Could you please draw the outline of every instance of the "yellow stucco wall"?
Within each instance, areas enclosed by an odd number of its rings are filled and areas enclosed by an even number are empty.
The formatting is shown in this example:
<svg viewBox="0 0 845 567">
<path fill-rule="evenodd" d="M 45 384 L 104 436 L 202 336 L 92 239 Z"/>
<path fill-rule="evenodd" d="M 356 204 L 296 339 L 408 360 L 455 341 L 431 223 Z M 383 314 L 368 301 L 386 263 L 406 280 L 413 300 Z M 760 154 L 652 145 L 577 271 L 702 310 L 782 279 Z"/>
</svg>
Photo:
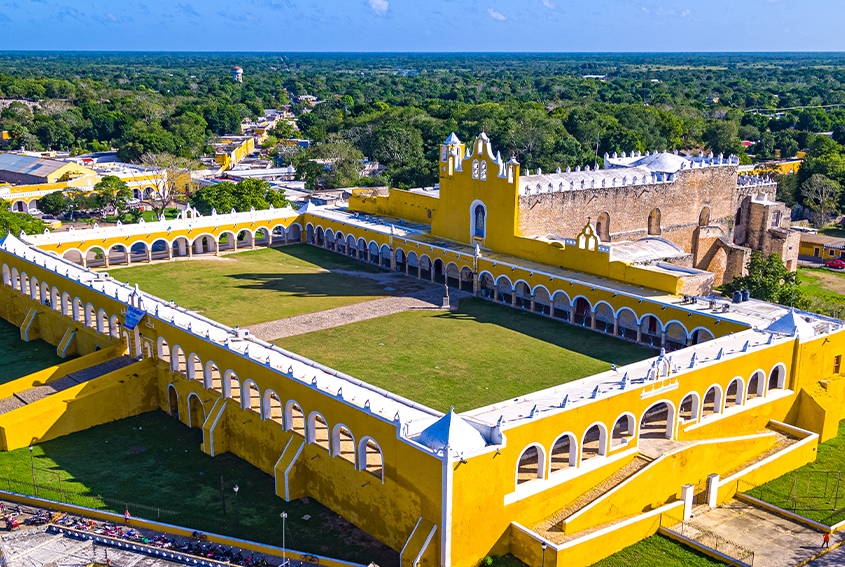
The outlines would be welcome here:
<svg viewBox="0 0 845 567">
<path fill-rule="evenodd" d="M 373 191 L 368 189 L 355 189 L 348 201 L 349 209 L 366 213 L 399 218 L 423 224 L 431 224 L 439 204 L 439 199 L 430 195 L 397 189 L 391 190 L 388 195 L 373 195 Z"/>
</svg>

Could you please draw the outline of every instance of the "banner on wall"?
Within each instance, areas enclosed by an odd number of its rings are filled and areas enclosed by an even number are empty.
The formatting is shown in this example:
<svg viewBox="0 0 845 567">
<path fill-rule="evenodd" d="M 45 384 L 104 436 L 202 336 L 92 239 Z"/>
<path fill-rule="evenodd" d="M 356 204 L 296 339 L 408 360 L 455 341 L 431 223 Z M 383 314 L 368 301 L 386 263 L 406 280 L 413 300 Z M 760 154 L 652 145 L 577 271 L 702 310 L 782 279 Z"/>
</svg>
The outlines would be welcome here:
<svg viewBox="0 0 845 567">
<path fill-rule="evenodd" d="M 124 327 L 130 330 L 134 330 L 137 325 L 146 314 L 146 311 L 130 305 L 131 306 L 127 306 L 127 310 L 125 316 Z"/>
</svg>

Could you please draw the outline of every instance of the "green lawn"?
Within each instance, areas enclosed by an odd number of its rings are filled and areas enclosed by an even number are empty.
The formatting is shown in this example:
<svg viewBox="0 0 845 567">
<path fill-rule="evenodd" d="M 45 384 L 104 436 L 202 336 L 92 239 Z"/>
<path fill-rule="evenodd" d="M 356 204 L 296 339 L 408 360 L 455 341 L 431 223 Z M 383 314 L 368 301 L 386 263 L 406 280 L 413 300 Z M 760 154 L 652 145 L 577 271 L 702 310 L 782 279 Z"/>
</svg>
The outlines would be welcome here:
<svg viewBox="0 0 845 567">
<path fill-rule="evenodd" d="M 816 461 L 762 485 L 746 492 L 750 495 L 827 525 L 832 525 L 845 520 L 845 420 L 839 423 L 839 429 L 837 437 L 819 445 Z"/>
<path fill-rule="evenodd" d="M 282 544 L 280 512 L 288 512 L 286 545 L 299 551 L 330 556 L 365 564 L 373 561 L 384 567 L 398 565 L 398 555 L 314 500 L 299 500 L 288 503 L 274 495 L 274 479 L 229 453 L 212 458 L 200 451 L 201 430 L 189 428 L 162 412 L 152 412 L 79 432 L 34 446 L 34 460 L 40 496 L 56 500 L 60 486 L 77 504 L 100 507 L 122 513 L 126 501 L 132 516 L 156 519 L 156 508 L 164 508 L 160 519 L 165 522 L 276 545 Z M 31 493 L 31 470 L 29 450 L 25 448 L 0 454 L 0 488 Z M 221 475 L 225 488 L 227 516 L 222 515 Z M 232 488 L 239 485 L 237 502 Z"/>
<path fill-rule="evenodd" d="M 399 291 L 390 291 L 369 278 L 329 272 L 333 270 L 356 271 L 364 275 L 378 273 L 378 268 L 322 249 L 307 245 L 295 245 L 282 248 L 264 249 L 227 255 L 217 259 L 170 262 L 108 270 L 115 279 L 139 285 L 142 290 L 167 300 L 174 300 L 180 305 L 229 326 L 242 326 L 339 307 L 386 296 Z"/>
<path fill-rule="evenodd" d="M 459 312 L 410 311 L 278 340 L 278 345 L 400 395 L 442 411 L 454 406 L 460 412 L 578 379 L 609 369 L 611 363 L 621 365 L 654 356 L 653 350 L 539 316 L 477 299 L 461 300 Z"/>
<path fill-rule="evenodd" d="M 725 565 L 720 562 L 672 540 L 659 535 L 653 535 L 595 564 L 594 567 L 703 567 Z"/>
<path fill-rule="evenodd" d="M 810 301 L 809 311 L 816 312 L 832 316 L 845 317 L 845 273 L 836 272 L 825 268 L 799 268 L 798 279 L 801 290 Z"/>
<path fill-rule="evenodd" d="M 23 376 L 63 362 L 61 358 L 57 356 L 55 347 L 42 340 L 35 340 L 28 343 L 21 339 L 20 330 L 17 326 L 0 318 L 0 384 L 12 381 Z"/>
</svg>

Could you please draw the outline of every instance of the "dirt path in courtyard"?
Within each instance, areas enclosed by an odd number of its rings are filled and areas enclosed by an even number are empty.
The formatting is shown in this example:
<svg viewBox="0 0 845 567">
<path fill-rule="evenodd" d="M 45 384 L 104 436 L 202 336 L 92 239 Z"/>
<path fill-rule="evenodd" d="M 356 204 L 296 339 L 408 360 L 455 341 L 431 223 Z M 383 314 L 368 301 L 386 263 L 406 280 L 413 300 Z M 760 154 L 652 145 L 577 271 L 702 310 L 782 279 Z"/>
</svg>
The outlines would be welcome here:
<svg viewBox="0 0 845 567">
<path fill-rule="evenodd" d="M 249 331 L 258 338 L 269 342 L 288 337 L 326 329 L 412 310 L 444 310 L 442 303 L 444 292 L 440 286 L 400 296 L 383 298 L 313 313 L 305 314 L 249 326 Z M 456 306 L 460 299 L 472 295 L 466 292 L 450 289 L 449 293 L 452 306 Z"/>
<path fill-rule="evenodd" d="M 825 289 L 841 294 L 845 295 L 845 277 L 840 273 L 827 272 L 817 271 L 807 275 L 809 277 L 818 278 L 818 279 Z"/>
</svg>

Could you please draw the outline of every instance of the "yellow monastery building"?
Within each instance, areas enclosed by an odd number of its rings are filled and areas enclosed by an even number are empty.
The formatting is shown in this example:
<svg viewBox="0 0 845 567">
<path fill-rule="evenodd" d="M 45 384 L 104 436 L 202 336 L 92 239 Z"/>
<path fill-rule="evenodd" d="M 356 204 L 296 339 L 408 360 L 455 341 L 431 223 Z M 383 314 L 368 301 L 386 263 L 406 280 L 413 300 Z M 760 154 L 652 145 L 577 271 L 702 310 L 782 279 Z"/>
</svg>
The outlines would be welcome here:
<svg viewBox="0 0 845 567">
<path fill-rule="evenodd" d="M 694 503 L 714 506 L 815 459 L 817 444 L 836 435 L 845 397 L 841 363 L 845 340 L 842 321 L 755 300 L 737 302 L 712 295 L 713 283 L 742 270 L 734 265 L 753 249 L 797 255 L 797 242 L 769 183 L 738 179 L 736 159 L 719 156 L 686 157 L 668 153 L 607 157 L 604 169 L 523 173 L 515 159 L 503 160 L 482 133 L 468 148 L 453 134 L 440 148 L 440 187 L 427 190 L 355 193 L 346 208 L 312 206 L 207 216 L 184 213 L 176 220 L 5 238 L 0 243 L 0 316 L 20 326 L 23 340 L 40 338 L 56 345 L 60 355 L 83 354 L 69 363 L 77 368 L 129 354 L 132 363 L 91 381 L 0 414 L 0 450 L 11 450 L 155 408 L 203 430 L 202 450 L 211 455 L 231 452 L 273 476 L 280 499 L 311 496 L 400 553 L 403 565 L 475 566 L 483 556 L 511 553 L 532 567 L 587 566 L 657 531 L 665 518 L 687 518 Z M 441 283 L 519 309 L 655 348 L 654 358 L 467 412 L 444 414 L 226 326 L 122 283 L 93 268 L 302 241 L 413 277 Z M 0 386 L 0 399 L 63 376 L 58 372 L 30 376 Z"/>
</svg>

